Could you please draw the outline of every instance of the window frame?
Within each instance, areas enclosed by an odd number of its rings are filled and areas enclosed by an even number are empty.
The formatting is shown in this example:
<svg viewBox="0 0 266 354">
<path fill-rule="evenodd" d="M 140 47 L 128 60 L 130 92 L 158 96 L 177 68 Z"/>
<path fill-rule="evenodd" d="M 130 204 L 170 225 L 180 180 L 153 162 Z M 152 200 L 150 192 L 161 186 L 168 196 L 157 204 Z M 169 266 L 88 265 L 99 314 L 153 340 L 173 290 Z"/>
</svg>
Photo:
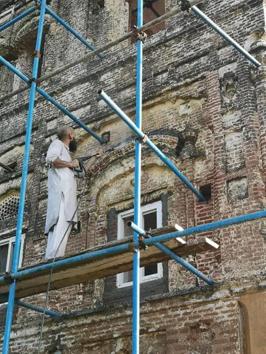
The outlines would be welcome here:
<svg viewBox="0 0 266 354">
<path fill-rule="evenodd" d="M 16 237 L 14 236 L 10 237 L 7 237 L 1 240 L 0 241 L 0 247 L 8 244 L 8 251 L 6 267 L 5 272 L 7 272 L 7 273 L 11 271 L 12 264 L 11 263 L 11 256 L 12 244 L 15 244 L 15 241 Z M 25 238 L 25 234 L 22 234 L 21 239 L 21 243 L 19 259 L 18 267 L 20 268 L 22 264 L 23 258 L 23 254 Z M 1 237 L 4 234 L 0 234 Z"/>
<path fill-rule="evenodd" d="M 163 223 L 162 210 L 162 201 L 157 201 L 141 206 L 141 227 L 143 228 L 144 219 L 144 215 L 154 211 L 156 211 L 157 223 L 157 228 L 161 228 Z M 117 239 L 119 240 L 124 239 L 124 226 L 123 219 L 130 216 L 134 216 L 134 207 L 132 209 L 122 212 L 117 215 Z M 157 264 L 157 273 L 149 275 L 144 276 L 145 267 L 140 267 L 140 283 L 144 283 L 163 278 L 163 265 L 161 262 Z M 123 288 L 128 287 L 133 285 L 133 281 L 125 282 L 124 279 L 124 272 L 117 274 L 116 279 L 116 288 Z"/>
</svg>

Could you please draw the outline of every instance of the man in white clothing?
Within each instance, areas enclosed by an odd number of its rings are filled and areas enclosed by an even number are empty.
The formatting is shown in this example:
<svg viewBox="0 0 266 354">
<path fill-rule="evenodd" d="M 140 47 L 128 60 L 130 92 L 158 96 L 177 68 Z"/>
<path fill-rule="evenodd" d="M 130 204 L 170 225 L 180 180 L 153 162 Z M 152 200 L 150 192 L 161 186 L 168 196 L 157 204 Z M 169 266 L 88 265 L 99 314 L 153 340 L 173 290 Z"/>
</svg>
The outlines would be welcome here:
<svg viewBox="0 0 266 354">
<path fill-rule="evenodd" d="M 49 146 L 46 158 L 47 163 L 49 167 L 48 176 L 48 200 L 46 221 L 45 228 L 45 234 L 48 235 L 48 239 L 45 257 L 47 259 L 51 259 L 64 256 L 67 241 L 73 225 L 77 222 L 77 187 L 73 169 L 79 167 L 79 161 L 71 159 L 70 151 L 74 151 L 76 147 L 74 130 L 69 127 L 63 127 L 58 132 L 58 139 L 55 139 Z"/>
</svg>

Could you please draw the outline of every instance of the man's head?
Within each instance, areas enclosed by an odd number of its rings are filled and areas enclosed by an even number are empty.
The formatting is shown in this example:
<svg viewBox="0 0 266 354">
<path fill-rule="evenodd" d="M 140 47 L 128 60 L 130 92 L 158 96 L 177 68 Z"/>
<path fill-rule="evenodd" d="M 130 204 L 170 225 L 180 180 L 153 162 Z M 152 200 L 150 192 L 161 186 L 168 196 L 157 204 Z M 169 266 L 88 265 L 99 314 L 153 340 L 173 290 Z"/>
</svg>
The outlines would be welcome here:
<svg viewBox="0 0 266 354">
<path fill-rule="evenodd" d="M 69 147 L 69 148 L 71 152 L 75 152 L 77 148 L 77 146 L 75 138 L 75 130 L 70 127 L 63 127 L 59 129 L 57 135 L 59 140 L 60 140 Z"/>
</svg>

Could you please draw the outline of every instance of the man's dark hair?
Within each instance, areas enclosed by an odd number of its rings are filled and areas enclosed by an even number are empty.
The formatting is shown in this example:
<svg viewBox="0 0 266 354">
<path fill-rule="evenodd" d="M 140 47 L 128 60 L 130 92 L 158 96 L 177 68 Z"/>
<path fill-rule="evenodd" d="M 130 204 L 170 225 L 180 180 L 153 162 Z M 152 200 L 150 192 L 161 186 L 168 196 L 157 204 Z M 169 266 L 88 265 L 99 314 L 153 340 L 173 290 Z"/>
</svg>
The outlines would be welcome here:
<svg viewBox="0 0 266 354">
<path fill-rule="evenodd" d="M 59 128 L 57 133 L 58 139 L 62 141 L 66 138 L 68 134 L 70 129 L 72 128 L 69 127 L 61 127 L 63 128 Z"/>
</svg>

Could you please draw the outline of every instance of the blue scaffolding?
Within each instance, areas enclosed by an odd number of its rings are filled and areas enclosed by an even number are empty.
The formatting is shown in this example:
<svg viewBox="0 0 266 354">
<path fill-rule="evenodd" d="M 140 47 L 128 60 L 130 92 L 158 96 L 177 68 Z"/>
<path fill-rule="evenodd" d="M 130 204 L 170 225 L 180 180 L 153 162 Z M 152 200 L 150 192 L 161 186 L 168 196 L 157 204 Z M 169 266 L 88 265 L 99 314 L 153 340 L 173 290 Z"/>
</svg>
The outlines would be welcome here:
<svg viewBox="0 0 266 354">
<path fill-rule="evenodd" d="M 33 266 L 26 269 L 19 270 L 19 261 L 25 205 L 26 191 L 30 154 L 30 148 L 36 93 L 38 93 L 66 115 L 80 127 L 96 139 L 100 143 L 104 143 L 103 138 L 93 131 L 77 117 L 53 98 L 44 90 L 38 86 L 43 81 L 66 70 L 75 65 L 85 61 L 93 55 L 97 55 L 102 59 L 102 52 L 129 38 L 134 34 L 136 41 L 137 62 L 136 67 L 136 117 L 134 122 L 123 112 L 103 90 L 99 91 L 99 96 L 127 125 L 136 134 L 135 151 L 134 213 L 134 221 L 130 225 L 134 231 L 133 242 L 134 246 L 133 257 L 133 295 L 132 354 L 139 354 L 140 294 L 140 281 L 139 277 L 140 259 L 140 236 L 144 237 L 142 244 L 153 245 L 195 275 L 203 280 L 209 285 L 213 285 L 214 281 L 203 274 L 197 269 L 177 255 L 162 243 L 172 239 L 222 228 L 241 223 L 266 217 L 266 210 L 213 222 L 162 235 L 151 237 L 140 226 L 141 194 L 141 159 L 142 145 L 146 144 L 196 196 L 199 201 L 205 201 L 204 196 L 175 165 L 153 142 L 142 130 L 142 94 L 143 50 L 144 40 L 146 36 L 144 31 L 154 25 L 163 21 L 181 11 L 178 6 L 167 13 L 143 26 L 143 0 L 137 0 L 137 21 L 136 28 L 124 36 L 102 48 L 97 49 L 58 15 L 47 5 L 46 0 L 37 0 L 30 6 L 33 1 L 24 2 L 27 8 L 14 18 L 0 26 L 0 31 L 4 30 L 38 10 L 39 17 L 34 59 L 32 73 L 32 77 L 28 77 L 0 55 L 0 63 L 21 79 L 28 86 L 13 93 L 14 95 L 25 90 L 29 89 L 29 105 L 26 126 L 26 133 L 19 206 L 17 220 L 15 245 L 11 271 L 8 278 L 9 284 L 9 292 L 2 354 L 8 354 L 14 309 L 16 305 L 47 314 L 54 318 L 61 317 L 60 313 L 28 304 L 16 299 L 16 289 L 17 281 L 29 275 L 33 276 L 44 270 L 55 269 L 81 260 L 84 262 L 96 257 L 102 257 L 129 249 L 129 243 L 79 255 L 50 263 Z M 40 64 L 41 48 L 46 14 L 50 16 L 67 30 L 92 52 L 74 62 L 52 72 L 42 78 L 38 78 L 38 72 Z M 199 9 L 194 0 L 181 0 L 182 10 L 187 10 L 201 19 L 222 37 L 257 68 L 261 66 L 259 62 Z M 0 284 L 7 284 L 7 276 L 0 276 Z"/>
</svg>

